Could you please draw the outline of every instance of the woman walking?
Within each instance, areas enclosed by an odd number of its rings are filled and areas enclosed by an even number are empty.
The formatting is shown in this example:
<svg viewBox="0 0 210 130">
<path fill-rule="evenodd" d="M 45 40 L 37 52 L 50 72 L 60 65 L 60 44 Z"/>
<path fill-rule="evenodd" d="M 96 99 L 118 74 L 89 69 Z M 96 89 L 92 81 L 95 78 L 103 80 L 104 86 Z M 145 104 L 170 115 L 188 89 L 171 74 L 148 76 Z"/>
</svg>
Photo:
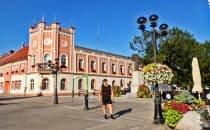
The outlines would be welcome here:
<svg viewBox="0 0 210 130">
<path fill-rule="evenodd" d="M 102 85 L 99 92 L 99 101 L 100 105 L 102 100 L 102 109 L 104 114 L 104 118 L 107 119 L 108 119 L 108 117 L 106 113 L 106 108 L 108 105 L 109 110 L 111 115 L 110 116 L 111 119 L 115 119 L 113 115 L 113 108 L 112 103 L 114 100 L 114 95 L 112 87 L 108 84 L 107 79 L 105 79 L 102 81 Z"/>
</svg>

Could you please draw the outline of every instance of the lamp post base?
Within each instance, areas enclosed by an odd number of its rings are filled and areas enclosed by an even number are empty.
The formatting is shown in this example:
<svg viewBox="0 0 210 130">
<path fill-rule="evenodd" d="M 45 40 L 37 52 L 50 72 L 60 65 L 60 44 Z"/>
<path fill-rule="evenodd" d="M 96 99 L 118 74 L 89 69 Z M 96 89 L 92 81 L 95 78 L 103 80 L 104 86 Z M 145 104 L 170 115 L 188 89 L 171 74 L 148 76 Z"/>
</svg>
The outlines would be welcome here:
<svg viewBox="0 0 210 130">
<path fill-rule="evenodd" d="M 85 96 L 85 106 L 84 110 L 89 110 L 88 101 L 88 93 L 86 93 Z"/>
<path fill-rule="evenodd" d="M 155 86 L 156 91 L 155 92 L 154 108 L 155 106 L 154 111 L 154 124 L 164 124 L 164 122 L 165 122 L 162 114 L 161 101 L 161 93 L 159 91 L 158 87 L 159 87 L 157 83 Z"/>
<path fill-rule="evenodd" d="M 165 123 L 163 119 L 155 119 L 154 122 L 154 124 L 164 124 Z"/>
<path fill-rule="evenodd" d="M 165 122 L 162 114 L 161 103 L 160 101 L 156 100 L 154 101 L 155 105 L 155 111 L 154 120 L 154 124 L 164 124 Z"/>
</svg>

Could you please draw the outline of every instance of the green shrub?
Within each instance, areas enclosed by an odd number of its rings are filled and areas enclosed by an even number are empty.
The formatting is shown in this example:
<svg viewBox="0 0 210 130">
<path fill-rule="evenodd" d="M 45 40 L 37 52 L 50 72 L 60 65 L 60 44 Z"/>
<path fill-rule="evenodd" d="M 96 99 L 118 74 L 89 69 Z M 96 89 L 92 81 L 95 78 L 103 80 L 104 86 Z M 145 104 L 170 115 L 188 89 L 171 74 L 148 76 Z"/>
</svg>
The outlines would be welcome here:
<svg viewBox="0 0 210 130">
<path fill-rule="evenodd" d="M 194 102 L 194 103 L 198 105 L 198 106 L 202 106 L 206 104 L 205 103 L 203 100 L 199 99 L 196 99 L 195 97 Z"/>
<path fill-rule="evenodd" d="M 202 120 L 209 120 L 209 113 L 206 107 L 201 107 L 196 110 L 196 111 L 200 116 Z"/>
<path fill-rule="evenodd" d="M 145 95 L 143 91 L 138 91 L 137 93 L 137 97 L 143 97 Z"/>
<path fill-rule="evenodd" d="M 121 87 L 119 86 L 114 86 L 113 89 L 115 97 L 121 97 L 122 93 L 121 91 Z"/>
<path fill-rule="evenodd" d="M 165 122 L 169 127 L 174 128 L 175 128 L 178 122 L 183 118 L 183 114 L 182 113 L 177 111 L 177 110 L 168 109 L 164 114 Z"/>
<path fill-rule="evenodd" d="M 137 92 L 137 97 L 140 98 L 151 98 L 152 96 L 150 93 L 150 92 L 149 88 L 145 85 L 140 85 Z"/>
<path fill-rule="evenodd" d="M 188 90 L 184 90 L 181 92 L 177 94 L 179 95 L 174 96 L 174 99 L 179 102 L 188 103 L 186 104 L 191 104 L 195 102 L 195 98 Z"/>
</svg>

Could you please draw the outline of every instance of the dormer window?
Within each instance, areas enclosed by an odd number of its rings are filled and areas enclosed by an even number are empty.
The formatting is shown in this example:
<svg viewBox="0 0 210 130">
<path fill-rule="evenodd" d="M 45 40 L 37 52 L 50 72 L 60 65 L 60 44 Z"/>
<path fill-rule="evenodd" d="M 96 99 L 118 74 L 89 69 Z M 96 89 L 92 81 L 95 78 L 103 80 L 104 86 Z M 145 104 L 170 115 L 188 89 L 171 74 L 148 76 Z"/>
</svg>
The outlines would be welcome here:
<svg viewBox="0 0 210 130">
<path fill-rule="evenodd" d="M 116 64 L 112 64 L 112 73 L 115 74 L 116 74 Z"/>
<path fill-rule="evenodd" d="M 106 73 L 106 65 L 103 61 L 102 66 L 102 72 L 105 73 Z"/>
<path fill-rule="evenodd" d="M 124 66 L 122 65 L 120 65 L 120 70 L 121 74 L 124 74 Z"/>
<path fill-rule="evenodd" d="M 79 70 L 82 70 L 83 72 L 84 68 L 84 59 L 79 59 Z"/>
<path fill-rule="evenodd" d="M 94 72 L 96 71 L 96 61 L 91 61 L 91 71 Z"/>
</svg>

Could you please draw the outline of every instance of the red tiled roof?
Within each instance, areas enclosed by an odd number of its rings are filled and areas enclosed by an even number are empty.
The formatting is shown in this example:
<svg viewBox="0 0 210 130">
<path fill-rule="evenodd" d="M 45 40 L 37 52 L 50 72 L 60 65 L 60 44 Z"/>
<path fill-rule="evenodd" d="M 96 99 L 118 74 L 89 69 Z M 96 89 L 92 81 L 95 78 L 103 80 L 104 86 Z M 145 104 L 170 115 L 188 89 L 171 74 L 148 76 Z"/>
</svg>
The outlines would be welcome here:
<svg viewBox="0 0 210 130">
<path fill-rule="evenodd" d="M 2 62 L 6 59 L 12 54 L 10 53 L 8 53 L 0 57 L 0 65 L 1 63 Z"/>
<path fill-rule="evenodd" d="M 28 56 L 28 47 L 22 47 L 21 49 L 11 54 L 8 54 L 8 56 L 4 56 L 0 58 L 0 65 L 4 65 L 10 63 L 23 60 L 26 60 Z"/>
</svg>

